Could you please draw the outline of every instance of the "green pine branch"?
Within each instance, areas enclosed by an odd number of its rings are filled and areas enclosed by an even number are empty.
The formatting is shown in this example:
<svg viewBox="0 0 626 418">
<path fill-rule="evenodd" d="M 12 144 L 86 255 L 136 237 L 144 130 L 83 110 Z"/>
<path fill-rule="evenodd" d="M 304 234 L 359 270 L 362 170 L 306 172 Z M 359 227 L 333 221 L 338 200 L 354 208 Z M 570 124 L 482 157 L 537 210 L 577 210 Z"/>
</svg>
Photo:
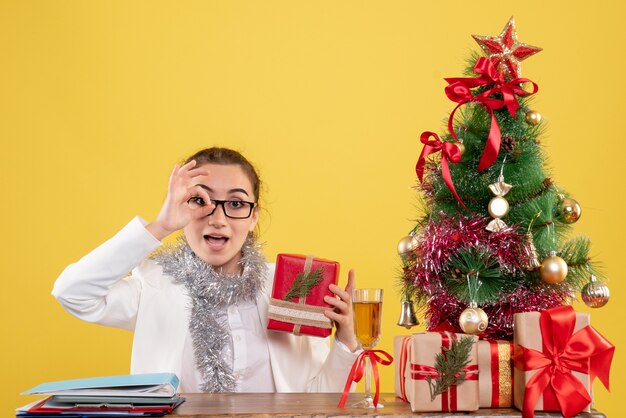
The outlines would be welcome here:
<svg viewBox="0 0 626 418">
<path fill-rule="evenodd" d="M 467 373 L 462 371 L 470 362 L 470 354 L 474 340 L 470 337 L 463 337 L 459 340 L 453 339 L 450 348 L 442 348 L 442 352 L 437 355 L 435 361 L 435 368 L 438 374 L 436 378 L 427 377 L 426 380 L 428 382 L 432 401 L 439 395 L 448 390 L 451 386 L 458 385 L 465 381 Z"/>
<path fill-rule="evenodd" d="M 284 298 L 285 301 L 290 301 L 296 297 L 302 299 L 309 295 L 312 288 L 319 284 L 323 277 L 323 265 L 317 269 L 307 274 L 303 272 L 298 274 L 294 280 L 290 289 L 287 293 Z"/>
<path fill-rule="evenodd" d="M 443 274 L 447 290 L 453 295 L 466 303 L 474 302 L 480 304 L 493 303 L 502 297 L 502 293 L 507 293 L 513 290 L 516 284 L 510 275 L 502 272 L 497 259 L 490 249 L 482 246 L 474 246 L 465 248 L 461 248 L 451 256 Z M 470 292 L 467 281 L 468 274 L 472 281 L 480 281 L 480 286 L 475 282 L 475 292 Z"/>
<path fill-rule="evenodd" d="M 566 280 L 574 289 L 580 289 L 589 282 L 591 274 L 598 277 L 604 277 L 599 265 L 591 260 L 590 255 L 591 242 L 589 238 L 584 236 L 577 236 L 565 243 L 561 249 L 561 258 L 568 264 L 568 274 Z"/>
</svg>

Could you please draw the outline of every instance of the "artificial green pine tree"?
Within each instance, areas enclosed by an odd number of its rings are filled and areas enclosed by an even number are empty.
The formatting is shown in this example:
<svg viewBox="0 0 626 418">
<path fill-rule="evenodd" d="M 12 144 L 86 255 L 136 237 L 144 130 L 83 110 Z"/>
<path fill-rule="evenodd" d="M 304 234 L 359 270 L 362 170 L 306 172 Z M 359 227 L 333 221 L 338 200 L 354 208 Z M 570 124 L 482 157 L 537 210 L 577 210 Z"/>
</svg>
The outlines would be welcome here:
<svg viewBox="0 0 626 418">
<path fill-rule="evenodd" d="M 428 330 L 444 325 L 461 332 L 459 320 L 469 333 L 485 332 L 487 338 L 512 338 L 512 315 L 517 312 L 540 310 L 568 303 L 593 275 L 598 275 L 597 267 L 589 258 L 590 241 L 583 236 L 567 240 L 572 224 L 580 215 L 580 207 L 548 173 L 540 142 L 543 131 L 540 114 L 530 108 L 529 97 L 539 89 L 533 81 L 521 77 L 519 62 L 541 49 L 518 42 L 512 17 L 498 37 L 473 36 L 488 56 L 473 55 L 465 78 L 447 78 L 446 95 L 458 104 L 450 114 L 447 132 L 440 137 L 432 132 L 424 132 L 420 138 L 424 146 L 416 167 L 419 180 L 418 187 L 424 198 L 423 213 L 414 228 L 399 247 L 403 262 L 402 292 L 412 297 L 425 312 Z M 481 307 L 490 319 L 485 331 L 480 319 Z"/>
</svg>

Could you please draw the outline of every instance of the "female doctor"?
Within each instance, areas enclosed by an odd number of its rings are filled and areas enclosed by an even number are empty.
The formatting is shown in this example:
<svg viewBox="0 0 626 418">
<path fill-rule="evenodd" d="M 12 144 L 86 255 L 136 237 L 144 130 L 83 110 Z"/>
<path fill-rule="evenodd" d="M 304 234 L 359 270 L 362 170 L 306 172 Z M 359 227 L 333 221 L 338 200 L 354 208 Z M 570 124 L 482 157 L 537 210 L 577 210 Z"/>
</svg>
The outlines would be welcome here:
<svg viewBox="0 0 626 418">
<path fill-rule="evenodd" d="M 255 239 L 254 231 L 259 217 L 258 201 L 261 183 L 254 167 L 238 152 L 223 148 L 209 148 L 198 152 L 172 170 L 166 199 L 156 219 L 149 223 L 137 217 L 110 239 L 64 270 L 55 283 L 52 294 L 70 314 L 87 321 L 134 331 L 130 373 L 175 372 L 180 379 L 179 392 L 342 392 L 358 346 L 354 332 L 351 293 L 355 276 L 350 272 L 345 290 L 331 284 L 329 288 L 335 297 L 326 297 L 326 302 L 335 308 L 324 313 L 337 326 L 332 346 L 328 338 L 302 336 L 266 330 L 269 295 L 271 291 L 274 266 L 266 262 Z M 182 229 L 184 233 L 176 245 L 162 247 L 162 239 Z"/>
</svg>

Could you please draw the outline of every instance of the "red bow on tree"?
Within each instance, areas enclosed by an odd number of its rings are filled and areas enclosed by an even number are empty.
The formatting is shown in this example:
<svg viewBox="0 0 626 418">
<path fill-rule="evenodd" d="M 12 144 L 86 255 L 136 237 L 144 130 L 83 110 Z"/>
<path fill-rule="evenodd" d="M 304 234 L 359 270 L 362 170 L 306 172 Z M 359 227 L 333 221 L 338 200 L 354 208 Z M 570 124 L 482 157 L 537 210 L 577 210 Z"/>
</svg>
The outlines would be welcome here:
<svg viewBox="0 0 626 418">
<path fill-rule="evenodd" d="M 540 322 L 543 350 L 539 351 L 516 345 L 513 358 L 515 367 L 523 371 L 538 370 L 526 383 L 522 417 L 533 418 L 535 406 L 540 396 L 544 394 L 544 409 L 559 409 L 566 418 L 572 417 L 582 411 L 591 401 L 591 397 L 583 385 L 571 372 L 575 371 L 588 374 L 592 383 L 597 376 L 609 390 L 609 373 L 615 347 L 592 327 L 587 326 L 573 334 L 577 316 L 572 306 L 562 306 L 541 312 Z M 547 405 L 550 399 L 556 399 L 553 405 Z"/>
<path fill-rule="evenodd" d="M 428 155 L 441 151 L 441 158 L 442 176 L 445 183 L 459 203 L 466 209 L 468 208 L 463 203 L 457 193 L 453 184 L 449 168 L 448 162 L 457 163 L 461 161 L 461 153 L 457 144 L 449 142 L 442 142 L 436 133 L 428 131 L 421 133 L 420 140 L 424 145 L 416 166 L 416 173 L 421 183 L 423 178 L 425 162 Z M 435 138 L 434 140 L 428 140 L 431 136 Z"/>
<path fill-rule="evenodd" d="M 503 74 L 497 72 L 496 68 L 491 61 L 484 57 L 480 57 L 475 64 L 474 71 L 480 75 L 478 77 L 458 78 L 444 78 L 450 84 L 444 89 L 448 98 L 458 104 L 451 113 L 448 122 L 448 128 L 450 133 L 455 139 L 459 140 L 453 128 L 453 120 L 456 110 L 464 104 L 472 101 L 481 104 L 491 116 L 491 125 L 486 144 L 478 166 L 478 171 L 482 171 L 493 164 L 496 160 L 499 152 L 501 140 L 500 128 L 494 113 L 495 109 L 506 107 L 513 119 L 519 106 L 516 96 L 524 97 L 534 94 L 539 90 L 537 84 L 526 78 L 516 78 L 506 82 Z M 533 84 L 533 92 L 526 91 L 520 85 L 525 82 Z M 477 87 L 487 87 L 486 91 L 476 95 L 470 90 Z M 501 94 L 502 98 L 492 96 L 497 93 Z"/>
</svg>

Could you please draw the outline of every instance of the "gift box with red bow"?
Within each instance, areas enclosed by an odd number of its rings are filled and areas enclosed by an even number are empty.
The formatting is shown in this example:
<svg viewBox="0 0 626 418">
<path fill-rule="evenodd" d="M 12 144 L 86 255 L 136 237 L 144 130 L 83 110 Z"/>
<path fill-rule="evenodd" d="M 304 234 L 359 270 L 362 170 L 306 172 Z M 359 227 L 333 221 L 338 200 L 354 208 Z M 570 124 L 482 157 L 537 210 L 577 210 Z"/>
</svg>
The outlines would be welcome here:
<svg viewBox="0 0 626 418">
<path fill-rule="evenodd" d="M 414 334 L 408 337 L 396 337 L 394 344 L 394 351 L 401 351 L 396 356 L 396 394 L 401 398 L 409 402 L 413 412 L 439 411 L 476 411 L 479 407 L 478 364 L 477 353 L 477 337 L 463 334 L 455 334 L 448 332 L 427 332 Z M 458 384 L 453 384 L 438 394 L 436 389 L 443 376 L 437 368 L 437 355 L 441 354 L 445 357 L 446 350 L 450 349 L 454 342 L 458 342 L 462 338 L 470 338 L 471 346 L 467 358 L 468 362 L 464 368 L 460 370 L 456 376 L 463 375 L 464 380 Z"/>
<path fill-rule="evenodd" d="M 613 345 L 589 325 L 589 315 L 575 312 L 571 306 L 563 306 L 539 312 L 514 314 L 514 402 L 516 407 L 522 410 L 523 418 L 533 418 L 535 410 L 561 411 L 565 418 L 571 417 L 582 411 L 590 411 L 592 399 L 591 394 L 591 384 L 596 376 L 609 389 L 609 372 L 614 350 Z"/>
<path fill-rule="evenodd" d="M 477 344 L 478 356 L 479 378 L 480 408 L 503 408 L 512 406 L 513 390 L 513 374 L 512 365 L 513 341 L 495 340 L 480 340 Z"/>
<path fill-rule="evenodd" d="M 278 254 L 277 259 L 272 294 L 269 306 L 269 319 L 267 328 L 271 330 L 289 332 L 299 335 L 303 334 L 322 337 L 328 337 L 332 331 L 332 322 L 324 314 L 324 310 L 332 310 L 334 307 L 324 302 L 324 296 L 335 296 L 329 289 L 329 284 L 337 284 L 340 266 L 338 262 L 300 255 Z"/>
</svg>

